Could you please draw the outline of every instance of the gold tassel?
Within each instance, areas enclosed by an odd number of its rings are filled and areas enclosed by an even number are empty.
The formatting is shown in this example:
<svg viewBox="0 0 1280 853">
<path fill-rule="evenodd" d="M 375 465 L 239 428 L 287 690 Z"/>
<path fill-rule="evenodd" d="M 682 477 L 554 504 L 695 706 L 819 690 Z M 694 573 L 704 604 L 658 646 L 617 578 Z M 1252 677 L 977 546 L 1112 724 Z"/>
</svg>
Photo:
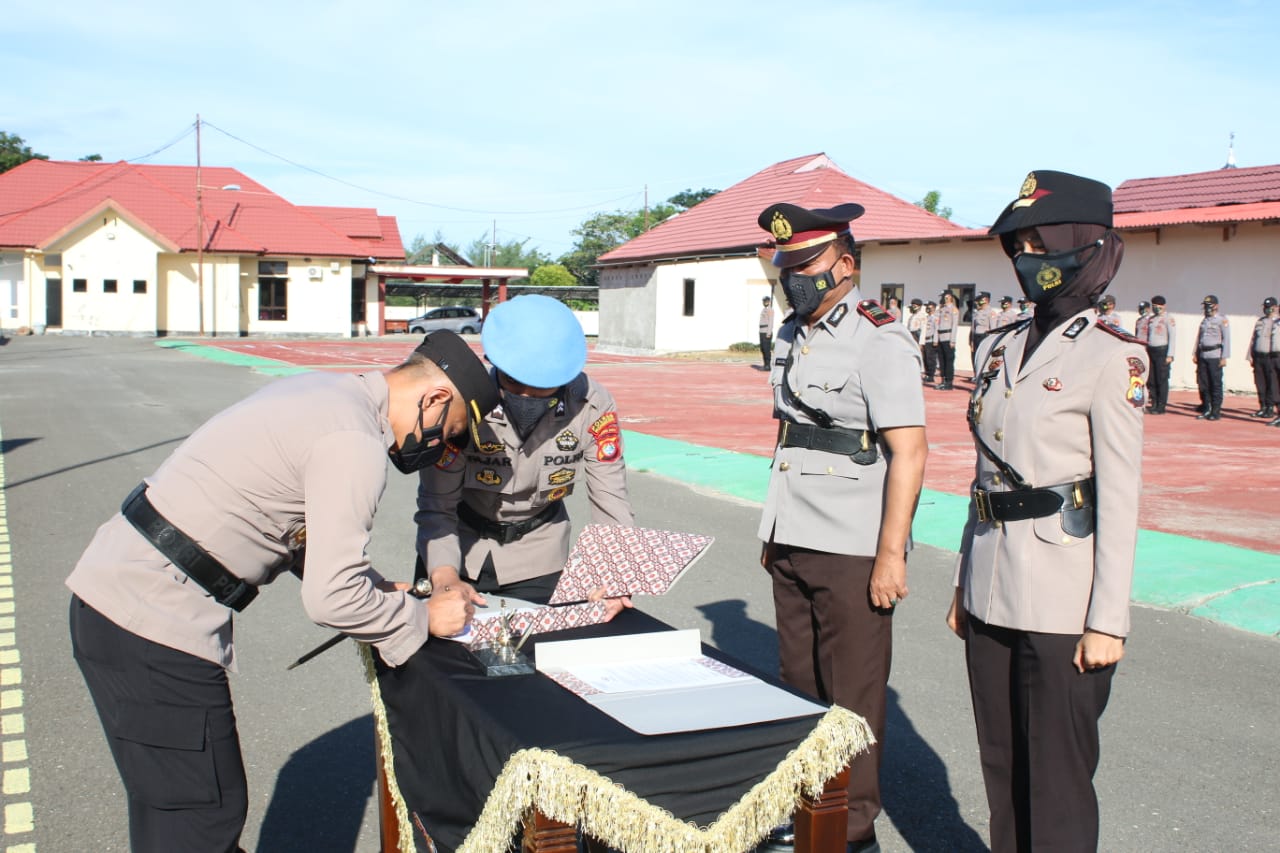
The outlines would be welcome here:
<svg viewBox="0 0 1280 853">
<path fill-rule="evenodd" d="M 385 707 L 383 703 L 372 654 L 368 643 L 354 642 L 363 663 L 366 680 L 370 686 L 372 707 L 375 724 L 375 732 L 378 755 L 383 764 L 385 778 L 396 817 L 399 853 L 416 853 L 407 806 L 400 791 L 394 770 L 393 751 Z"/>
</svg>

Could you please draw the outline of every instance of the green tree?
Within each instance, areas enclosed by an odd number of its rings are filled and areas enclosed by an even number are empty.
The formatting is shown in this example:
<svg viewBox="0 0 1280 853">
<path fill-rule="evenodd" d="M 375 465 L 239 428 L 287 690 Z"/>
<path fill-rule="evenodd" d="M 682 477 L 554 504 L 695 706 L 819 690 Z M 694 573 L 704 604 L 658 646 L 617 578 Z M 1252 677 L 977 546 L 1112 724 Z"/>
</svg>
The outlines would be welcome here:
<svg viewBox="0 0 1280 853">
<path fill-rule="evenodd" d="M 91 154 L 80 158 L 79 159 L 80 162 L 101 162 L 103 159 L 102 155 L 98 154 Z"/>
<path fill-rule="evenodd" d="M 551 257 L 534 248 L 526 248 L 531 238 L 491 244 L 488 235 L 475 239 L 462 254 L 479 266 L 535 269 L 552 261 Z M 525 283 L 528 279 L 513 279 L 511 283 Z"/>
<path fill-rule="evenodd" d="M 577 285 L 577 281 L 569 270 L 561 264 L 549 263 L 536 268 L 530 276 L 530 284 L 540 287 L 571 287 Z"/>
<path fill-rule="evenodd" d="M 35 159 L 48 160 L 48 156 L 33 152 L 20 136 L 9 134 L 0 130 L 0 172 L 5 172 L 29 160 Z"/>
<path fill-rule="evenodd" d="M 915 202 L 915 205 L 944 219 L 950 219 L 953 210 L 949 207 L 939 207 L 941 195 L 939 191 L 930 190 L 921 201 Z"/>
<path fill-rule="evenodd" d="M 691 208 L 712 196 L 718 194 L 719 190 L 707 188 L 698 190 L 687 189 L 674 195 L 668 199 L 669 203 L 683 209 L 687 209 Z"/>
<path fill-rule="evenodd" d="M 433 238 L 429 240 L 422 234 L 415 235 L 406 251 L 406 261 L 411 264 L 431 264 L 433 257 L 433 251 L 437 245 L 443 245 L 456 254 L 462 254 L 456 244 L 447 242 L 442 232 L 438 228 L 434 234 Z"/>
<path fill-rule="evenodd" d="M 599 256 L 644 233 L 681 211 L 675 204 L 665 203 L 648 210 L 617 211 L 596 214 L 590 217 L 572 232 L 578 239 L 576 246 L 559 259 L 559 263 L 567 268 L 581 285 L 598 286 L 598 273 L 593 267 Z"/>
</svg>

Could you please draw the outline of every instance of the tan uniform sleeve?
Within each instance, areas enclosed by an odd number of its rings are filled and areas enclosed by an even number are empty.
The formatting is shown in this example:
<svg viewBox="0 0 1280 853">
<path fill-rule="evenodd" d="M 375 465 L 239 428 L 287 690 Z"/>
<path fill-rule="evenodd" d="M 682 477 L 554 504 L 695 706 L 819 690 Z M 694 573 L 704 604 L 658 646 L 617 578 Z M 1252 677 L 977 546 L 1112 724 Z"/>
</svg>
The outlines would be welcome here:
<svg viewBox="0 0 1280 853">
<path fill-rule="evenodd" d="M 634 514 L 630 503 L 627 485 L 620 421 L 615 401 L 606 389 L 593 383 L 588 402 L 590 417 L 588 431 L 589 441 L 584 457 L 589 500 L 593 522 L 621 526 L 634 526 Z"/>
<path fill-rule="evenodd" d="M 374 436 L 356 432 L 336 432 L 323 437 L 312 446 L 303 474 L 307 539 L 307 565 L 302 581 L 302 601 L 308 617 L 318 624 L 329 627 L 376 646 L 387 663 L 395 667 L 409 658 L 429 637 L 427 606 L 404 593 L 383 593 L 375 586 L 382 578 L 372 567 L 366 554 L 375 512 L 386 485 L 386 449 Z"/>
<path fill-rule="evenodd" d="M 461 498 L 466 466 L 465 454 L 450 449 L 441 462 L 420 471 L 416 513 L 414 519 L 417 526 L 417 552 L 428 572 L 440 566 L 451 566 L 462 572 L 462 558 L 458 530 L 457 508 Z"/>
<path fill-rule="evenodd" d="M 1138 525 L 1138 509 L 1142 486 L 1141 467 L 1143 447 L 1143 412 L 1125 397 L 1132 383 L 1146 381 L 1149 368 L 1146 355 L 1137 347 L 1126 347 L 1110 359 L 1102 371 L 1090 413 L 1093 464 L 1097 505 L 1094 547 L 1094 580 L 1084 627 L 1117 636 L 1126 636 L 1129 631 L 1129 607 Z M 1141 371 L 1135 374 L 1135 363 L 1141 364 Z"/>
</svg>

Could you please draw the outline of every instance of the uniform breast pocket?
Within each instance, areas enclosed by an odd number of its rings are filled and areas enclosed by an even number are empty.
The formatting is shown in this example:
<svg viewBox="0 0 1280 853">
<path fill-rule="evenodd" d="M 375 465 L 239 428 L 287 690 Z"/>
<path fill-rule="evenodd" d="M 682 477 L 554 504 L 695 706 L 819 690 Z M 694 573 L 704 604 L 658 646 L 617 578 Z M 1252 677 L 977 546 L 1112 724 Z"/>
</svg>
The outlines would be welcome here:
<svg viewBox="0 0 1280 853">
<path fill-rule="evenodd" d="M 807 476 L 824 476 L 839 477 L 854 480 L 859 479 L 862 473 L 862 466 L 857 465 L 850 457 L 844 455 L 812 451 L 807 453 L 801 464 L 801 474 Z"/>
<path fill-rule="evenodd" d="M 801 398 L 807 405 L 837 417 L 841 415 L 836 404 L 850 379 L 850 375 L 848 369 L 830 368 L 819 368 L 806 372 L 803 384 L 799 389 Z"/>
<path fill-rule="evenodd" d="M 1085 542 L 1090 541 L 1091 536 L 1073 536 L 1063 528 L 1063 518 L 1061 512 L 1051 515 L 1033 519 L 1033 528 L 1037 538 L 1044 542 L 1065 548 L 1073 548 Z"/>
</svg>

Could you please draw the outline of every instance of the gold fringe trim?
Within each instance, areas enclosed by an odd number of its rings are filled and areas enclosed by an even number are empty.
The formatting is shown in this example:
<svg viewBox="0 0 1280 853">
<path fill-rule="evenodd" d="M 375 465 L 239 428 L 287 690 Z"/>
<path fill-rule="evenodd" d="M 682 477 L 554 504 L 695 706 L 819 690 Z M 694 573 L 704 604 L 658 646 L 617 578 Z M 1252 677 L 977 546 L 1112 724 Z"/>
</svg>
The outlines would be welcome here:
<svg viewBox="0 0 1280 853">
<path fill-rule="evenodd" d="M 382 764 L 392 804 L 395 811 L 399 853 L 416 853 L 412 826 L 406 804 L 399 788 L 394 769 L 392 741 L 372 655 L 368 643 L 354 642 L 364 667 L 366 681 L 370 686 L 378 757 Z M 375 800 L 380 797 L 375 790 Z"/>
<path fill-rule="evenodd" d="M 856 755 L 869 748 L 875 739 L 864 719 L 838 706 L 831 708 L 808 737 L 768 775 L 706 829 L 678 819 L 599 774 L 553 752 L 537 749 L 520 750 L 508 760 L 485 804 L 483 813 L 456 853 L 488 853 L 504 849 L 526 815 L 535 807 L 549 818 L 571 825 L 619 850 L 652 853 L 743 853 L 762 841 L 769 831 L 790 818 L 802 793 L 813 798 Z"/>
<path fill-rule="evenodd" d="M 505 849 L 530 811 L 535 808 L 550 818 L 578 828 L 615 849 L 648 853 L 744 853 L 759 844 L 773 828 L 789 820 L 801 795 L 816 798 L 827 783 L 856 756 L 876 742 L 866 720 L 846 709 L 833 705 L 808 736 L 742 798 L 706 829 L 678 819 L 669 812 L 653 805 L 604 776 L 554 752 L 540 749 L 524 749 L 512 755 L 500 773 L 476 823 L 456 853 L 488 853 Z M 396 815 L 399 853 L 415 853 L 413 827 L 395 775 L 391 737 L 371 652 L 366 644 L 356 643 L 370 687 L 378 752 Z"/>
</svg>

